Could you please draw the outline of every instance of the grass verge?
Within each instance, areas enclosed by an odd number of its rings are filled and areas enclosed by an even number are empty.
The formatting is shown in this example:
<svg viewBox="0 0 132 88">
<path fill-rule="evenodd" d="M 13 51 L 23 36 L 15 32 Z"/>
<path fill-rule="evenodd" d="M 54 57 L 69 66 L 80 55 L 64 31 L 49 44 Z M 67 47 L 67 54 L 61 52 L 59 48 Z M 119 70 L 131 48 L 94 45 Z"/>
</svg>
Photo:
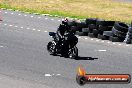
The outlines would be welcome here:
<svg viewBox="0 0 132 88">
<path fill-rule="evenodd" d="M 108 20 L 112 20 L 121 21 L 128 23 L 130 23 L 132 19 L 132 3 L 119 2 L 112 0 L 1 0 L 0 3 L 0 8 L 4 8 L 8 9 L 19 10 L 26 12 L 34 13 L 45 14 L 57 15 L 66 17 L 77 18 L 82 18 L 80 19 L 87 18 L 100 18 Z"/>
</svg>

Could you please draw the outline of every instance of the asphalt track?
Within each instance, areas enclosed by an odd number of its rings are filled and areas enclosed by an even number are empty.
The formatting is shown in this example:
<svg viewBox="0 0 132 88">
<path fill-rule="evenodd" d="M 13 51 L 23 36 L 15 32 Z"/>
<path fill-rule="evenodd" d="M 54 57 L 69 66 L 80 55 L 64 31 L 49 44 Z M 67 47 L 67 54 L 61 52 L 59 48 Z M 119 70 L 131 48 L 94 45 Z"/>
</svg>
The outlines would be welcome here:
<svg viewBox="0 0 132 88">
<path fill-rule="evenodd" d="M 80 56 L 79 60 L 70 59 L 57 56 L 52 56 L 47 52 L 46 47 L 47 43 L 51 40 L 50 36 L 48 36 L 48 32 L 51 31 L 56 31 L 57 27 L 61 22 L 62 18 L 53 17 L 23 13 L 17 11 L 1 10 L 3 20 L 0 24 L 0 85 L 4 84 L 3 88 L 19 88 L 17 87 L 24 88 L 79 88 L 132 88 L 132 84 L 88 84 L 83 86 L 79 86 L 76 82 L 75 78 L 77 73 L 77 69 L 80 65 L 84 67 L 84 68 L 88 74 L 122 74 L 120 73 L 127 74 L 131 74 L 132 76 L 132 45 L 127 45 L 123 43 L 115 43 L 108 41 L 103 41 L 95 38 L 83 37 L 77 37 L 79 38 L 79 42 L 77 46 L 79 50 L 79 56 Z M 14 85 L 14 87 L 10 86 Z M 12 84 L 15 83 L 17 84 Z"/>
</svg>

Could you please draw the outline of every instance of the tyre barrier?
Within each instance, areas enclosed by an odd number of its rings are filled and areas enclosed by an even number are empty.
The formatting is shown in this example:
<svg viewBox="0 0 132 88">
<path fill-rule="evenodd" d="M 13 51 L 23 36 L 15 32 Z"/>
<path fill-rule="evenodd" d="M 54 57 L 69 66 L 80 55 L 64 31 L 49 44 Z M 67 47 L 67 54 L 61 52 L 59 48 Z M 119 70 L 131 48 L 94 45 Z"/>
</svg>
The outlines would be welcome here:
<svg viewBox="0 0 132 88">
<path fill-rule="evenodd" d="M 126 34 L 126 33 L 119 31 L 113 27 L 112 30 L 112 32 L 115 36 L 125 38 Z"/>
<path fill-rule="evenodd" d="M 129 26 L 128 32 L 124 41 L 126 44 L 132 44 L 132 24 L 130 28 Z"/>
<path fill-rule="evenodd" d="M 125 42 L 127 44 L 131 44 L 132 42 L 132 25 L 131 23 L 131 27 L 123 22 L 117 21 L 106 21 L 102 19 L 94 18 L 86 18 L 85 21 L 80 22 L 72 21 L 70 20 L 68 23 L 69 26 L 75 26 L 72 28 L 76 29 L 76 35 L 83 36 L 88 36 L 92 38 L 96 38 L 104 40 L 109 40 L 113 42 Z"/>
<path fill-rule="evenodd" d="M 76 26 L 78 24 L 74 21 L 71 21 L 71 20 L 66 23 L 70 26 Z"/>
<path fill-rule="evenodd" d="M 109 39 L 110 41 L 115 42 L 122 42 L 121 39 L 117 38 L 119 37 L 110 36 Z"/>
<path fill-rule="evenodd" d="M 98 34 L 98 38 L 97 36 L 98 39 L 107 40 L 109 39 L 109 37 L 104 35 Z"/>
<path fill-rule="evenodd" d="M 77 26 L 79 32 L 82 32 L 82 28 L 88 28 L 88 24 L 87 26 L 86 22 L 79 22 L 81 23 L 77 23 L 76 22 Z"/>
<path fill-rule="evenodd" d="M 115 22 L 114 27 L 116 29 L 119 31 L 121 31 L 125 33 L 129 32 L 128 31 L 128 28 L 129 26 L 122 22 Z"/>
<path fill-rule="evenodd" d="M 97 18 L 86 18 L 85 22 L 86 22 L 87 25 L 92 24 L 96 24 Z"/>
</svg>

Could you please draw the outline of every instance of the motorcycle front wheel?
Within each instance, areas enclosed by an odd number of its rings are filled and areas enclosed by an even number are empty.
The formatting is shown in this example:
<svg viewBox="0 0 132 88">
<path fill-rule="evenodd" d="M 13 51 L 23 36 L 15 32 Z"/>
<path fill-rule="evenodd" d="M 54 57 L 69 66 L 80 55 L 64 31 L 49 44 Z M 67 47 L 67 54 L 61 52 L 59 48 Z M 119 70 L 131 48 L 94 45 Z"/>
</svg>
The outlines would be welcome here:
<svg viewBox="0 0 132 88">
<path fill-rule="evenodd" d="M 51 56 L 52 55 L 56 55 L 55 48 L 56 47 L 54 42 L 49 42 L 47 46 L 47 49 Z"/>
<path fill-rule="evenodd" d="M 74 59 L 76 59 L 78 56 L 78 49 L 75 45 L 73 48 L 69 50 L 69 58 Z"/>
</svg>

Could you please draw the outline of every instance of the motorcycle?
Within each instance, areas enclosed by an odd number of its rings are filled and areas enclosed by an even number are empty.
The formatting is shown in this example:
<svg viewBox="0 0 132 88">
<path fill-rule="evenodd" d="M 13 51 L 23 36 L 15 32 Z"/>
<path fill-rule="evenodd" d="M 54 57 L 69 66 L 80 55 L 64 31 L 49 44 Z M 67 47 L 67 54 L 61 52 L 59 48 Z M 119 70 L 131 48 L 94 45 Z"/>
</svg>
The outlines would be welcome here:
<svg viewBox="0 0 132 88">
<path fill-rule="evenodd" d="M 58 41 L 56 41 L 56 33 L 52 32 L 49 32 L 49 35 L 54 39 L 48 43 L 47 48 L 48 52 L 52 55 L 59 55 L 60 53 L 61 56 L 68 57 L 72 59 L 76 59 L 78 56 L 78 48 L 76 46 L 77 42 L 78 44 L 78 39 L 75 35 L 75 33 L 71 32 L 69 32 L 65 34 L 64 35 L 64 36 L 61 41 L 61 44 L 57 45 L 58 43 Z"/>
</svg>

